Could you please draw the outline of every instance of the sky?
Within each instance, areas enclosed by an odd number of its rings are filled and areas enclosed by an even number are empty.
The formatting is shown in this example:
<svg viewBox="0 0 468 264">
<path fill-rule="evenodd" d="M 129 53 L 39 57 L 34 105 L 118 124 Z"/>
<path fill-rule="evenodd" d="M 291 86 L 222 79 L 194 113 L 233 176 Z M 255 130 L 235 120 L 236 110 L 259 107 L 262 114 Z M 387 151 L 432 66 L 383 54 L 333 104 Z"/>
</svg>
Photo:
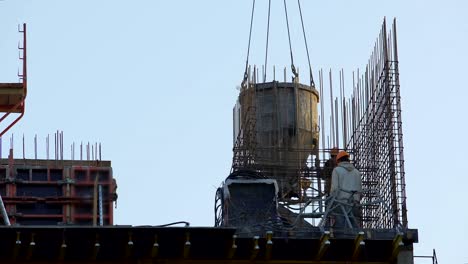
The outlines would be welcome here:
<svg viewBox="0 0 468 264">
<path fill-rule="evenodd" d="M 38 158 L 46 158 L 45 138 L 58 130 L 64 132 L 65 158 L 70 158 L 70 145 L 74 142 L 101 142 L 103 160 L 112 160 L 114 176 L 117 180 L 119 199 L 113 223 L 121 225 L 157 225 L 182 220 L 190 222 L 192 226 L 212 226 L 214 222 L 213 210 L 215 190 L 229 173 L 232 159 L 232 110 L 244 72 L 252 1 L 248 0 L 230 1 L 201 0 L 197 1 L 110 1 L 0 0 L 0 82 L 16 82 L 19 66 L 17 24 L 28 23 L 28 93 L 24 118 L 5 135 L 4 145 L 14 133 L 15 156 L 21 156 L 21 136 L 25 136 L 27 158 L 34 158 L 33 137 L 38 136 Z M 415 245 L 415 255 L 431 255 L 434 247 L 440 263 L 468 263 L 468 201 L 465 195 L 468 178 L 463 152 L 468 146 L 466 139 L 467 120 L 463 108 L 468 97 L 467 77 L 468 45 L 468 2 L 461 0 L 431 1 L 424 0 L 366 1 L 308 1 L 301 1 L 311 61 L 314 69 L 344 70 L 348 80 L 356 69 L 365 67 L 384 18 L 397 18 L 408 213 L 409 227 L 419 229 L 419 243 Z M 289 52 L 282 1 L 272 1 L 268 65 L 279 69 L 290 65 Z M 249 63 L 259 65 L 264 63 L 268 0 L 257 0 Z M 296 1 L 288 1 L 291 35 L 295 63 L 307 84 L 307 63 Z M 427 260 L 416 259 L 416 263 L 431 263 Z M 2 156 L 8 151 L 3 147 Z"/>
</svg>

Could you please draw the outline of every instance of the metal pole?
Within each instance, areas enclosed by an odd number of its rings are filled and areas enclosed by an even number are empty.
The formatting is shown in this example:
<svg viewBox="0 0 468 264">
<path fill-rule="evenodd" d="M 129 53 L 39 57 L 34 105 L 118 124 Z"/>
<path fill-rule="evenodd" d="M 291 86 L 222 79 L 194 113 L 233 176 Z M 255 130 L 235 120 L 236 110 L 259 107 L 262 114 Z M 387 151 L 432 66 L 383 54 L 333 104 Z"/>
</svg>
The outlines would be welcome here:
<svg viewBox="0 0 468 264">
<path fill-rule="evenodd" d="M 98 181 L 99 175 L 97 175 L 94 181 L 93 196 L 93 226 L 95 226 L 97 225 L 97 221 L 98 199 Z"/>
<path fill-rule="evenodd" d="M 4 222 L 4 223 L 6 226 L 10 226 L 11 225 L 9 220 L 7 212 L 2 199 L 0 194 L 0 208 Z"/>
<path fill-rule="evenodd" d="M 25 138 L 23 133 L 22 144 L 23 144 L 22 147 L 23 155 L 23 159 L 25 159 Z"/>
<path fill-rule="evenodd" d="M 330 110 L 331 115 L 330 126 L 331 131 L 330 135 L 331 139 L 331 145 L 334 147 L 338 147 L 337 143 L 335 141 L 335 134 L 334 119 L 333 94 L 332 75 L 331 68 L 329 71 L 329 76 L 330 94 Z"/>
<path fill-rule="evenodd" d="M 37 159 L 37 133 L 34 138 L 34 147 L 35 159 Z"/>
<path fill-rule="evenodd" d="M 102 185 L 97 186 L 100 188 L 98 188 L 99 196 L 99 225 L 102 226 L 103 226 L 103 203 L 102 198 L 103 200 L 102 189 Z"/>
</svg>

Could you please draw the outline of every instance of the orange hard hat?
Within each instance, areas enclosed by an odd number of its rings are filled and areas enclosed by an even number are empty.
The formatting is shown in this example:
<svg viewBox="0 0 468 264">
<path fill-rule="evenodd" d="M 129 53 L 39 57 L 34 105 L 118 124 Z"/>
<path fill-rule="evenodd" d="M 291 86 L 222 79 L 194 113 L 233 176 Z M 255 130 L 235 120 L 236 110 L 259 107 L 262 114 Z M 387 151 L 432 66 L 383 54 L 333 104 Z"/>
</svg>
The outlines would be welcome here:
<svg viewBox="0 0 468 264">
<path fill-rule="evenodd" d="M 340 151 L 337 156 L 336 159 L 337 161 L 344 157 L 347 157 L 345 156 L 349 157 L 349 154 L 345 151 Z"/>
</svg>

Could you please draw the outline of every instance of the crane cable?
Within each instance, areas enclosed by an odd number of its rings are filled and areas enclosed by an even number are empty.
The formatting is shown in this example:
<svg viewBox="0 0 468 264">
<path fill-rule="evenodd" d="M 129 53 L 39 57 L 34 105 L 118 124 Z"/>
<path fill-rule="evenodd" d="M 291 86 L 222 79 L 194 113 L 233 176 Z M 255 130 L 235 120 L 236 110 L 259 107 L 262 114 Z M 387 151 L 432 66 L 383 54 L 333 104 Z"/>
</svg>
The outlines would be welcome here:
<svg viewBox="0 0 468 264">
<path fill-rule="evenodd" d="M 246 62 L 244 75 L 243 80 L 241 84 L 241 87 L 244 87 L 246 84 L 248 77 L 248 62 L 250 49 L 251 37 L 253 22 L 255 6 L 255 0 L 253 0 L 251 16 L 250 28 L 249 35 L 248 45 Z"/>
<path fill-rule="evenodd" d="M 315 83 L 314 82 L 312 70 L 309 53 L 307 41 L 306 37 L 305 30 L 302 13 L 300 2 L 300 0 L 298 0 L 298 4 L 300 15 L 302 27 L 305 44 L 306 52 L 307 52 L 307 56 L 309 67 L 310 79 L 311 87 L 315 87 Z"/>
<path fill-rule="evenodd" d="M 283 0 L 284 4 L 284 8 L 285 12 L 286 21 L 288 36 L 290 51 L 291 62 L 291 66 L 292 72 L 294 76 L 294 81 L 296 81 L 298 77 L 298 72 L 297 74 L 296 69 L 294 65 L 293 59 L 293 55 L 291 42 L 289 26 L 288 15 L 287 11 L 286 0 Z"/>
<path fill-rule="evenodd" d="M 268 47 L 269 41 L 269 35 L 270 19 L 271 1 L 272 0 L 269 0 L 268 15 L 267 29 L 266 44 L 265 59 L 264 74 L 263 78 L 263 82 L 266 82 L 267 66 Z"/>
<path fill-rule="evenodd" d="M 252 5 L 251 17 L 250 24 L 249 36 L 246 61 L 244 75 L 241 87 L 245 87 L 248 77 L 248 63 L 250 51 L 251 38 L 253 25 L 253 21 L 255 8 L 255 0 L 253 0 Z M 288 39 L 290 51 L 291 65 L 291 69 L 294 76 L 294 81 L 298 81 L 298 72 L 297 72 L 294 64 L 292 47 L 290 35 L 289 22 L 287 9 L 286 0 L 283 0 L 285 13 L 286 23 L 288 35 Z M 298 0 L 298 4 L 300 15 L 303 34 L 307 56 L 309 66 L 310 82 L 312 87 L 315 87 L 310 59 L 310 58 L 305 30 L 300 2 L 300 0 Z M 267 27 L 266 46 L 265 57 L 265 69 L 263 79 L 264 83 L 266 81 L 267 63 L 268 54 L 269 36 L 270 20 L 271 4 L 271 0 L 269 0 L 268 16 Z"/>
</svg>

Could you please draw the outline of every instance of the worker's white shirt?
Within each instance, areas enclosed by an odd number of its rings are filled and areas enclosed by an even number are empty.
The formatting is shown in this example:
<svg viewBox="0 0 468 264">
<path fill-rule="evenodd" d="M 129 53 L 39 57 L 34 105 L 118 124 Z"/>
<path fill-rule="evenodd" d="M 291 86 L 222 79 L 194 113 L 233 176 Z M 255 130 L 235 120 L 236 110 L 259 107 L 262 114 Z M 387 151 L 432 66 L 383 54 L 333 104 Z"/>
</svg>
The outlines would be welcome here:
<svg viewBox="0 0 468 264">
<path fill-rule="evenodd" d="M 354 200 L 358 202 L 360 201 L 362 191 L 361 174 L 350 162 L 340 162 L 334 169 L 332 173 L 331 190 L 331 194 L 335 195 L 336 199 L 347 200 L 351 195 L 350 191 L 355 191 Z"/>
</svg>

